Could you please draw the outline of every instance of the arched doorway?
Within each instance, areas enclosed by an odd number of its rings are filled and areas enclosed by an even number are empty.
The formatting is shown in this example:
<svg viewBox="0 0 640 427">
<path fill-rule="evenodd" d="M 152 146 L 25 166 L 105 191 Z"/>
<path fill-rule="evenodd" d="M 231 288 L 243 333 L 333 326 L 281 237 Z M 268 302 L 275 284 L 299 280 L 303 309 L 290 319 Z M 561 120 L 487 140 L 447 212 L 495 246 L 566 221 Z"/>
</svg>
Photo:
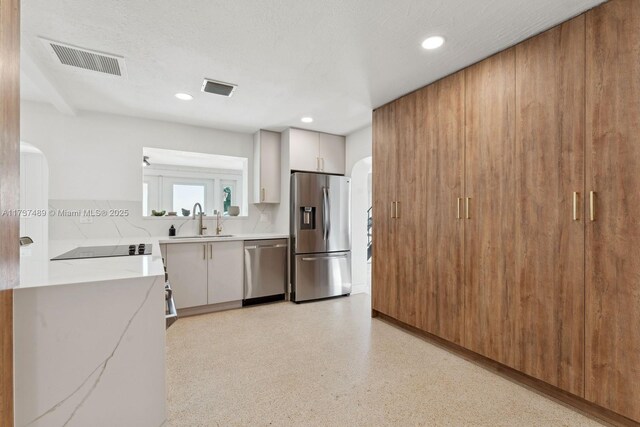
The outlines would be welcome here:
<svg viewBox="0 0 640 427">
<path fill-rule="evenodd" d="M 355 163 L 351 172 L 352 183 L 351 194 L 351 218 L 352 240 L 352 280 L 353 288 L 352 293 L 370 293 L 370 279 L 371 275 L 370 266 L 370 248 L 371 242 L 370 237 L 371 229 L 370 225 L 372 196 L 371 187 L 372 157 L 370 156 L 362 159 Z"/>
</svg>

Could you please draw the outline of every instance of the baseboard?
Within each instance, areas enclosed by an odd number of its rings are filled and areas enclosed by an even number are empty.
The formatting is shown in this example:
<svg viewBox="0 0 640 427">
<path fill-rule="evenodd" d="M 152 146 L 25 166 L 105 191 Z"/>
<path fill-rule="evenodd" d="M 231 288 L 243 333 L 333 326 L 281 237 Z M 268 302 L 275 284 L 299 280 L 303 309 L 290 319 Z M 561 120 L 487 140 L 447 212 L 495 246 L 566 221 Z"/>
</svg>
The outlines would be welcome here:
<svg viewBox="0 0 640 427">
<path fill-rule="evenodd" d="M 367 293 L 368 287 L 366 283 L 362 283 L 360 284 L 352 284 L 352 289 L 351 294 Z"/>
<path fill-rule="evenodd" d="M 466 360 L 531 390 L 539 394 L 576 411 L 588 417 L 611 426 L 630 427 L 640 427 L 640 423 L 634 421 L 617 413 L 537 379 L 458 345 L 402 322 L 372 308 L 372 316 L 412 334 L 428 342 L 452 353 Z"/>
<path fill-rule="evenodd" d="M 234 301 L 222 303 L 179 309 L 177 310 L 178 318 L 204 314 L 221 311 L 239 308 L 242 308 L 242 300 L 238 301 Z"/>
</svg>

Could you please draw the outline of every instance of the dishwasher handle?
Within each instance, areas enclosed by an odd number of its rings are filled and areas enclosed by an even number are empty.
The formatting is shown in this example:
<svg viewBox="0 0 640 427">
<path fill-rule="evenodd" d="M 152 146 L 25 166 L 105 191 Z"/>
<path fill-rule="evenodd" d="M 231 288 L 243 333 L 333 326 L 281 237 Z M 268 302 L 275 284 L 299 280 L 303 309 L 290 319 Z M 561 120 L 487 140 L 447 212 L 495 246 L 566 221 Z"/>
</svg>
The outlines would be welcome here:
<svg viewBox="0 0 640 427">
<path fill-rule="evenodd" d="M 277 244 L 275 245 L 261 245 L 245 246 L 244 249 L 261 249 L 280 248 L 285 248 L 289 245 L 285 244 Z"/>
</svg>

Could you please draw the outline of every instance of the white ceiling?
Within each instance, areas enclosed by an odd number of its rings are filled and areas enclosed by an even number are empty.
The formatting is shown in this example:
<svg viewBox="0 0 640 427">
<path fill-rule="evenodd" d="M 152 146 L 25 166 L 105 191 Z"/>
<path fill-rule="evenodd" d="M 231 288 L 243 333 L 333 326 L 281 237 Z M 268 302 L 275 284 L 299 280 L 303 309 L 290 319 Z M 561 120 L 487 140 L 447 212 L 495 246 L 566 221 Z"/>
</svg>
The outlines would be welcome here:
<svg viewBox="0 0 640 427">
<path fill-rule="evenodd" d="M 598 0 L 274 0 L 266 1 L 234 0 L 154 0 L 31 0 L 22 2 L 23 59 L 32 65 L 23 71 L 23 99 L 50 102 L 67 111 L 84 109 L 164 120 L 250 133 L 260 128 L 279 130 L 293 126 L 345 135 L 370 123 L 372 109 L 550 27 L 602 2 Z M 54 62 L 36 36 L 126 57 L 128 78 L 118 79 L 96 73 L 88 74 Z M 200 87 L 204 77 L 239 84 L 231 99 L 202 93 Z M 425 51 L 419 46 L 423 39 L 434 34 L 445 36 L 447 43 L 438 51 Z M 177 92 L 189 92 L 196 98 L 189 102 L 179 101 L 172 96 Z M 308 126 L 298 120 L 307 115 L 316 121 Z"/>
</svg>

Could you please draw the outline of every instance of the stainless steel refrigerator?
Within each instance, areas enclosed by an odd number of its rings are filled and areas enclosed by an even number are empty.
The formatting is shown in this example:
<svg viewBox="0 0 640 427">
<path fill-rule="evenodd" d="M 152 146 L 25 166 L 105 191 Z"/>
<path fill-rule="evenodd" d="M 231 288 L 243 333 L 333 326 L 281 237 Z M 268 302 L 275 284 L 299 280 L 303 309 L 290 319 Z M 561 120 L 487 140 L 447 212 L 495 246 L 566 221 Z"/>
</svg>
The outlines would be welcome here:
<svg viewBox="0 0 640 427">
<path fill-rule="evenodd" d="M 350 216 L 350 178 L 339 176 L 311 173 L 296 172 L 291 175 L 291 210 L 290 219 L 291 241 L 291 300 L 297 302 L 351 294 L 351 251 Z"/>
</svg>

